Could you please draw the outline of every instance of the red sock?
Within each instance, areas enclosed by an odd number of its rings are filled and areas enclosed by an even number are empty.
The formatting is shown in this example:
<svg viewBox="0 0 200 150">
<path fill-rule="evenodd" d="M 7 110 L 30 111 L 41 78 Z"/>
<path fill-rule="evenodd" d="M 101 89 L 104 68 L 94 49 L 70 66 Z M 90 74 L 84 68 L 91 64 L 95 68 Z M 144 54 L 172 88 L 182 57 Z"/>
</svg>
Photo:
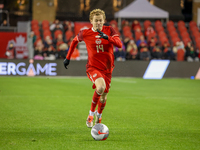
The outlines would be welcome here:
<svg viewBox="0 0 200 150">
<path fill-rule="evenodd" d="M 98 104 L 98 113 L 101 114 L 102 114 L 103 109 L 104 110 L 106 103 L 106 101 L 103 103 L 99 101 Z"/>
<path fill-rule="evenodd" d="M 93 112 L 94 112 L 99 100 L 101 96 L 100 94 L 96 92 L 96 89 L 95 92 L 94 92 L 92 101 L 91 105 L 91 109 L 89 109 Z"/>
</svg>

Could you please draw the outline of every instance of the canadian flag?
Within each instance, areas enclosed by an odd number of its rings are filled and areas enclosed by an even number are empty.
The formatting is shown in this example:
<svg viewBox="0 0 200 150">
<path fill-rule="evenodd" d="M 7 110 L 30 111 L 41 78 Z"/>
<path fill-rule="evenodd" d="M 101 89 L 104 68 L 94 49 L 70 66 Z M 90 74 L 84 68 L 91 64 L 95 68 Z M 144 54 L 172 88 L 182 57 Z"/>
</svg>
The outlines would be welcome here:
<svg viewBox="0 0 200 150">
<path fill-rule="evenodd" d="M 16 51 L 16 58 L 19 59 L 24 59 L 28 58 L 28 54 L 27 41 L 25 41 L 26 39 L 27 38 L 21 35 L 17 36 L 16 36 L 14 41 L 13 39 L 8 41 L 7 48 L 7 49 L 9 48 L 9 44 L 12 43 L 13 43 L 14 46 Z"/>
</svg>

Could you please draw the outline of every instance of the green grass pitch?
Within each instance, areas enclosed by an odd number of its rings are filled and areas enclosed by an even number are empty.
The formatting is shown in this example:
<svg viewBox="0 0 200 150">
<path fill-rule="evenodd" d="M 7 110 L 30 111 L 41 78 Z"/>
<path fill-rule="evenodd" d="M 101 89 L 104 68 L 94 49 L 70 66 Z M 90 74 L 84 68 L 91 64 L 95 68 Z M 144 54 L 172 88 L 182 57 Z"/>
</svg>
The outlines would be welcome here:
<svg viewBox="0 0 200 150">
<path fill-rule="evenodd" d="M 102 123 L 106 124 L 109 128 L 110 134 L 106 141 L 94 141 L 91 135 L 90 130 L 85 123 L 89 111 L 93 93 L 92 84 L 89 79 L 85 78 L 31 77 L 0 77 L 0 150 L 87 150 L 103 150 L 101 149 L 110 150 L 200 150 L 200 80 L 180 79 L 144 80 L 140 78 L 112 78 L 112 83 L 108 98 L 107 104 L 103 113 Z"/>
</svg>

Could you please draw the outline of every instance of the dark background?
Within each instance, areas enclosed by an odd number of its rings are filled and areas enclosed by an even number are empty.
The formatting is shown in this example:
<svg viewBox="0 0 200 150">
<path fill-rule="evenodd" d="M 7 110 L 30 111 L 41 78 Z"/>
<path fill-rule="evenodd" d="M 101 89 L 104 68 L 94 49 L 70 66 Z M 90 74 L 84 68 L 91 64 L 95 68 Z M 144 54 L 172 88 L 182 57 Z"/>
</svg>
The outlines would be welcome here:
<svg viewBox="0 0 200 150">
<path fill-rule="evenodd" d="M 88 21 L 89 17 L 89 12 L 95 8 L 99 8 L 104 10 L 106 12 L 107 20 L 109 21 L 113 19 L 114 19 L 114 13 L 125 7 L 135 0 L 90 0 L 88 5 L 88 0 L 57 0 L 56 18 L 62 21 L 66 20 L 77 21 Z M 188 22 L 192 20 L 192 6 L 193 0 L 154 0 L 154 5 L 157 6 L 162 9 L 168 11 L 170 15 L 169 19 L 174 21 L 183 20 L 186 22 Z M 32 20 L 32 11 L 33 1 L 35 0 L 0 0 L 0 4 L 4 4 L 4 6 L 3 10 L 7 10 L 9 11 L 10 23 L 11 26 L 15 26 L 17 25 L 17 21 L 25 21 Z M 4 13 L 0 13 L 0 23 L 2 23 L 2 20 L 6 19 L 6 15 Z M 117 2 L 117 6 L 113 6 L 114 1 Z M 81 4 L 83 7 L 80 13 L 80 8 Z M 180 3 L 183 3 L 183 6 L 181 7 Z M 49 0 L 49 2 L 53 1 L 54 0 Z M 19 7 L 23 5 L 23 8 Z"/>
</svg>

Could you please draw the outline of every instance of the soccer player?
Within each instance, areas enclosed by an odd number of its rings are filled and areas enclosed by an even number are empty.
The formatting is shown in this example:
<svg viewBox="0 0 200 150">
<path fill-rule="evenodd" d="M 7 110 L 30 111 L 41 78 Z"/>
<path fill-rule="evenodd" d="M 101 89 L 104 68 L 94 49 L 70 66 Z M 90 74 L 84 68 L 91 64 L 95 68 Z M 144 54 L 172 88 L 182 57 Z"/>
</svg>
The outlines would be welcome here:
<svg viewBox="0 0 200 150">
<path fill-rule="evenodd" d="M 96 117 L 94 124 L 101 123 L 102 117 L 102 112 L 106 104 L 107 96 L 110 86 L 112 74 L 114 67 L 114 62 L 113 45 L 117 47 L 121 48 L 122 46 L 119 36 L 113 28 L 109 26 L 104 26 L 105 21 L 106 17 L 104 11 L 100 9 L 94 9 L 90 14 L 89 18 L 92 25 L 92 28 L 81 30 L 78 34 L 73 40 L 65 60 L 63 62 L 66 69 L 67 69 L 70 62 L 70 58 L 79 41 L 80 42 L 83 41 L 85 42 L 88 54 L 88 61 L 86 67 L 86 72 L 88 77 L 93 83 L 93 89 L 95 89 L 93 96 L 90 110 L 87 118 L 86 125 L 91 128 L 93 126 L 94 114 Z M 95 111 L 97 104 L 98 106 L 97 111 Z"/>
</svg>

